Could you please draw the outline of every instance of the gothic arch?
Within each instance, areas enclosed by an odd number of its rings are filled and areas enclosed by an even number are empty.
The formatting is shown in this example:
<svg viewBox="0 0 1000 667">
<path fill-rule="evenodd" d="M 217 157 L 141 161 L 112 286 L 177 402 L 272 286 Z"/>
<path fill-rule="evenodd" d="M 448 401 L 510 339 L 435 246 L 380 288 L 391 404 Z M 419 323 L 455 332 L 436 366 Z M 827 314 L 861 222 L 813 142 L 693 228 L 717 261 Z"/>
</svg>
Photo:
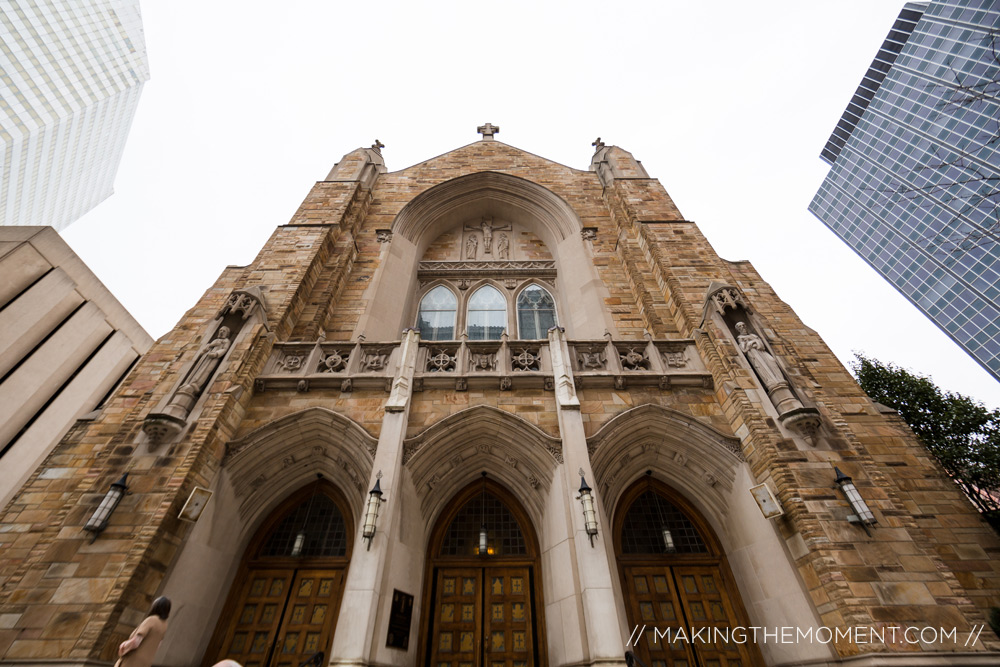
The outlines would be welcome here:
<svg viewBox="0 0 1000 667">
<path fill-rule="evenodd" d="M 240 519 L 248 526 L 254 526 L 259 518 L 270 510 L 276 501 L 314 480 L 316 474 L 320 473 L 343 491 L 353 516 L 360 516 L 368 478 L 372 469 L 377 440 L 350 418 L 324 408 L 312 407 L 275 420 L 228 444 L 223 465 L 230 475 L 231 484 L 238 502 Z"/>
<path fill-rule="evenodd" d="M 420 247 L 418 256 L 423 254 L 424 247 L 449 228 L 465 220 L 487 214 L 502 214 L 537 223 L 535 231 L 555 255 L 559 242 L 582 230 L 582 224 L 573 208 L 563 199 L 548 189 L 525 179 L 497 172 L 487 171 L 459 177 L 439 184 L 414 197 L 398 214 L 392 226 L 392 231 Z"/>
<path fill-rule="evenodd" d="M 616 416 L 588 439 L 588 447 L 600 497 L 609 516 L 615 516 L 616 507 L 624 491 L 648 470 L 698 504 L 700 512 L 722 524 L 728 512 L 729 497 L 735 483 L 738 467 L 744 463 L 739 439 L 725 434 L 683 413 L 657 405 L 647 404 L 630 409 Z"/>
<path fill-rule="evenodd" d="M 490 477 L 505 485 L 516 494 L 536 525 L 540 525 L 544 507 L 557 465 L 563 461 L 560 440 L 548 435 L 532 424 L 517 416 L 490 406 L 476 406 L 458 412 L 436 423 L 417 435 L 404 441 L 403 460 L 412 477 L 421 505 L 421 513 L 431 524 L 451 497 L 459 490 L 479 478 L 482 471 L 487 471 Z"/>
</svg>

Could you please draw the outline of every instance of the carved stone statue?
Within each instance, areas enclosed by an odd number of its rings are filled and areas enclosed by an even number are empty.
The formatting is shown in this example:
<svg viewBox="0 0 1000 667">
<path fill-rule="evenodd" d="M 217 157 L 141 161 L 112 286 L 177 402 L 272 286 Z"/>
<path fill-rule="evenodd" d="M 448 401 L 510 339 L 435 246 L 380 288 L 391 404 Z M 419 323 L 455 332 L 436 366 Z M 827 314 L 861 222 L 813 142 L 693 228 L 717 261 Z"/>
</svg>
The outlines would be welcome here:
<svg viewBox="0 0 1000 667">
<path fill-rule="evenodd" d="M 509 237 L 505 234 L 499 234 L 497 241 L 497 254 L 496 252 L 497 259 L 509 259 Z"/>
<path fill-rule="evenodd" d="M 775 358 L 769 353 L 760 337 L 750 332 L 744 322 L 737 322 L 735 326 L 739 334 L 737 340 L 739 346 L 760 378 L 766 390 L 770 391 L 780 385 L 786 384 L 785 378 Z"/>
<path fill-rule="evenodd" d="M 143 428 L 153 447 L 181 429 L 195 404 L 214 374 L 231 345 L 229 328 L 223 325 L 218 331 L 215 338 L 200 350 L 191 369 L 162 412 L 147 416 Z"/>
<path fill-rule="evenodd" d="M 476 259 L 478 244 L 478 238 L 474 233 L 467 238 L 465 250 L 466 250 L 466 258 L 472 260 Z"/>
<path fill-rule="evenodd" d="M 491 254 L 491 247 L 493 230 L 493 226 L 490 218 L 483 218 L 481 225 L 483 236 L 483 245 L 485 254 Z"/>
<path fill-rule="evenodd" d="M 200 351 L 193 367 L 185 379 L 185 383 L 181 387 L 177 393 L 185 392 L 196 395 L 200 394 L 208 380 L 210 379 L 221 359 L 227 352 L 231 344 L 229 337 L 230 331 L 228 327 L 224 326 L 219 329 L 216 337 Z"/>
</svg>

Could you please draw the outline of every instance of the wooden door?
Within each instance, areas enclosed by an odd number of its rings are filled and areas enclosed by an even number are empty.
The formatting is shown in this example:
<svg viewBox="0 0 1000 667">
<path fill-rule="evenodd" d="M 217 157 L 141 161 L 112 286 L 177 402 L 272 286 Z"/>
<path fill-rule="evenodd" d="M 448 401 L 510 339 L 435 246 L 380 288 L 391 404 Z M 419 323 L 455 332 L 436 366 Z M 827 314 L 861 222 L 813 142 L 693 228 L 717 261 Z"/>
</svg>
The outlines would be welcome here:
<svg viewBox="0 0 1000 667">
<path fill-rule="evenodd" d="M 694 640 L 693 645 L 702 659 L 701 664 L 705 667 L 741 667 L 755 664 L 745 645 L 734 643 L 727 631 L 741 625 L 731 598 L 728 594 L 718 566 L 679 566 L 672 568 L 677 595 L 685 614 L 692 635 L 703 627 L 705 640 Z"/>
<path fill-rule="evenodd" d="M 533 667 L 532 609 L 529 591 L 531 586 L 529 567 L 492 567 L 484 570 L 486 586 L 484 598 L 485 625 L 483 635 L 485 646 L 484 667 Z"/>
<path fill-rule="evenodd" d="M 432 648 L 431 666 L 436 667 L 479 667 L 482 639 L 482 570 L 478 568 L 448 568 L 439 571 L 436 584 L 436 604 L 433 613 Z"/>
<path fill-rule="evenodd" d="M 433 609 L 431 667 L 534 667 L 534 644 L 531 601 L 531 567 L 443 568 L 438 571 L 435 587 L 435 605 Z"/>
<path fill-rule="evenodd" d="M 247 667 L 297 667 L 318 651 L 326 651 L 332 637 L 342 584 L 343 570 L 251 570 L 241 590 L 236 616 L 231 619 L 220 655 L 234 660 Z"/>
<path fill-rule="evenodd" d="M 271 664 L 275 667 L 297 667 L 318 651 L 327 651 L 332 636 L 339 603 L 343 572 L 339 570 L 299 570 L 296 575 L 294 583 L 289 592 L 289 597 Z"/>
<path fill-rule="evenodd" d="M 437 521 L 429 544 L 420 635 L 424 648 L 420 663 L 425 667 L 546 667 L 547 657 L 538 637 L 545 635 L 539 571 L 538 544 L 529 520 L 515 498 L 502 487 L 483 476 L 482 480 L 459 492 Z"/>
<path fill-rule="evenodd" d="M 293 572 L 289 570 L 253 570 L 243 583 L 233 617 L 223 642 L 221 654 L 238 662 L 246 667 L 266 667 L 269 663 L 271 650 L 277 636 L 293 576 Z"/>
<path fill-rule="evenodd" d="M 332 642 L 353 533 L 345 503 L 337 490 L 318 478 L 316 483 L 299 491 L 284 502 L 258 531 L 248 547 L 211 641 L 202 661 L 202 667 L 209 667 L 223 659 L 232 659 L 247 667 L 297 667 L 321 650 L 328 655 Z"/>
<path fill-rule="evenodd" d="M 628 632 L 639 635 L 634 626 L 645 626 L 640 639 L 637 635 L 635 649 L 648 667 L 689 667 L 696 664 L 689 643 L 675 639 L 679 630 L 688 628 L 683 614 L 670 568 L 660 566 L 646 567 L 624 567 L 630 611 Z"/>
<path fill-rule="evenodd" d="M 717 538 L 702 517 L 680 496 L 648 476 L 623 494 L 615 526 L 615 545 L 628 612 L 628 629 L 633 635 L 629 646 L 648 667 L 751 667 L 764 664 L 759 650 L 754 643 L 734 643 L 730 634 L 733 628 L 750 626 Z"/>
</svg>

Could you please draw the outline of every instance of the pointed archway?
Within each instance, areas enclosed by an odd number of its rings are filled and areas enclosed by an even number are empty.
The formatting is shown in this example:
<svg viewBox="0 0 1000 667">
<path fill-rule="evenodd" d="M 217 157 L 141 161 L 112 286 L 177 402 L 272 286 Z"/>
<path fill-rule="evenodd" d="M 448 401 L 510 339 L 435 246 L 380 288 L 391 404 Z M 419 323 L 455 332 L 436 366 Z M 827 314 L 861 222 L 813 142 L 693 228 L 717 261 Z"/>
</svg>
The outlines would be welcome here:
<svg viewBox="0 0 1000 667">
<path fill-rule="evenodd" d="M 438 517 L 429 542 L 420 637 L 427 638 L 421 649 L 421 664 L 436 667 L 462 667 L 466 665 L 503 665 L 507 667 L 546 667 L 539 543 L 530 519 L 515 497 L 503 486 L 489 479 L 484 472 L 481 480 L 469 485 L 455 495 Z"/>
<path fill-rule="evenodd" d="M 625 491 L 618 504 L 614 524 L 614 547 L 625 599 L 629 628 L 644 628 L 631 648 L 648 667 L 671 667 L 675 665 L 754 666 L 765 664 L 756 645 L 733 635 L 733 628 L 748 627 L 750 623 L 723 550 L 712 529 L 697 510 L 684 497 L 648 474 Z"/>
<path fill-rule="evenodd" d="M 280 505 L 262 525 L 247 548 L 203 661 L 206 667 L 222 659 L 232 659 L 247 667 L 298 667 L 320 652 L 329 656 L 354 534 L 350 510 L 343 496 L 336 487 L 317 476 L 316 481 L 299 490 Z"/>
</svg>

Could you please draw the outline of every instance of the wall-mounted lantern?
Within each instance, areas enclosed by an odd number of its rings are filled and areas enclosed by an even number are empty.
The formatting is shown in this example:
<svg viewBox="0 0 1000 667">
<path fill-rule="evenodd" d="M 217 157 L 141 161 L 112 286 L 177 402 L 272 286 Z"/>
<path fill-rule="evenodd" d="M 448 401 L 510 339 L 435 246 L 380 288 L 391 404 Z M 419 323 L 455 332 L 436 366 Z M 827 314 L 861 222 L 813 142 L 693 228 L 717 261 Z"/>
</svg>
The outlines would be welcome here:
<svg viewBox="0 0 1000 667">
<path fill-rule="evenodd" d="M 90 543 L 94 542 L 99 534 L 107 527 L 110 517 L 118 505 L 128 489 L 127 480 L 128 473 L 123 473 L 120 479 L 113 483 L 103 499 L 84 527 L 85 530 L 91 533 Z"/>
<path fill-rule="evenodd" d="M 577 498 L 582 503 L 585 523 L 585 529 L 592 546 L 594 538 L 598 533 L 598 529 L 594 499 L 592 490 L 586 482 L 582 467 L 579 471 L 581 478 L 581 485 L 579 489 L 579 495 Z"/>
<path fill-rule="evenodd" d="M 852 523 L 859 523 L 864 529 L 867 535 L 871 535 L 868 526 L 877 523 L 877 520 L 858 491 L 851 478 L 843 473 L 839 468 L 835 467 L 835 471 L 837 475 L 835 480 L 836 484 L 844 494 L 854 514 L 848 515 L 847 520 Z"/>
<path fill-rule="evenodd" d="M 370 550 L 371 543 L 376 531 L 376 525 L 379 509 L 382 502 L 384 502 L 383 493 L 380 487 L 380 480 L 383 472 L 379 471 L 376 476 L 376 482 L 369 494 L 367 502 L 365 518 L 363 528 L 363 537 L 367 542 L 367 550 Z"/>
</svg>

